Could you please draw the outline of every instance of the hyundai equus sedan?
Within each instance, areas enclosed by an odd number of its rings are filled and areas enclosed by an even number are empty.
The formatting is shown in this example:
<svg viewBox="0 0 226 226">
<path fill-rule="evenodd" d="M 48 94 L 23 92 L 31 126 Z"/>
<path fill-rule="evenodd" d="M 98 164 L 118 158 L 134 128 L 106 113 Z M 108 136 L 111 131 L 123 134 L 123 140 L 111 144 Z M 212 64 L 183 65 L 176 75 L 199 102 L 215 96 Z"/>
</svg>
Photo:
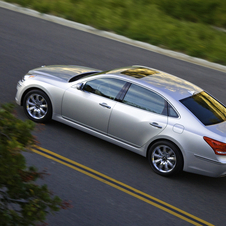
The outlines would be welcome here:
<svg viewBox="0 0 226 226">
<path fill-rule="evenodd" d="M 222 103 L 198 86 L 174 76 L 149 67 L 139 66 L 132 66 L 103 72 L 92 68 L 77 66 L 44 66 L 28 72 L 18 83 L 17 87 L 16 102 L 23 107 L 28 118 L 36 122 L 47 122 L 50 118 L 98 137 L 148 158 L 151 168 L 157 173 L 164 176 L 174 175 L 183 170 L 189 172 L 215 177 L 226 176 L 226 108 Z"/>
</svg>

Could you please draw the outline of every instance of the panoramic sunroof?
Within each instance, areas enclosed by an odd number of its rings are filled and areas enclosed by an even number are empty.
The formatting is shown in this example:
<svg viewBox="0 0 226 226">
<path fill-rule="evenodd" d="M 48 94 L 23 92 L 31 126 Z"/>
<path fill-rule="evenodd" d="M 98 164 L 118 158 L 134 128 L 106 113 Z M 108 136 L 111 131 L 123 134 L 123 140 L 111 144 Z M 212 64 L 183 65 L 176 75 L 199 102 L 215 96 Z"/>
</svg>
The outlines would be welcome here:
<svg viewBox="0 0 226 226">
<path fill-rule="evenodd" d="M 130 68 L 132 69 L 128 69 L 121 72 L 121 74 L 123 74 L 133 77 L 137 78 L 141 78 L 151 75 L 160 73 L 158 71 L 147 68 Z"/>
</svg>

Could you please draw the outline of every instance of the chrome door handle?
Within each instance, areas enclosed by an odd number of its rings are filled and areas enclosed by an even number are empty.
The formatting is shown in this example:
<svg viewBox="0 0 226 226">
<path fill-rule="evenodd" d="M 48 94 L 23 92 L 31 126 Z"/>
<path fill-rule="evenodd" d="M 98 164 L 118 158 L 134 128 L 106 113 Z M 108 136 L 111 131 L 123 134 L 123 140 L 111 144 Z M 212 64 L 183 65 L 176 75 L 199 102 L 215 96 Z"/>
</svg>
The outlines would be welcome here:
<svg viewBox="0 0 226 226">
<path fill-rule="evenodd" d="M 157 128 L 162 129 L 162 125 L 161 127 L 158 123 L 154 122 L 153 122 L 149 124 Z"/>
<path fill-rule="evenodd" d="M 99 105 L 106 108 L 110 109 L 112 108 L 108 105 L 106 104 L 108 103 L 99 103 Z"/>
</svg>

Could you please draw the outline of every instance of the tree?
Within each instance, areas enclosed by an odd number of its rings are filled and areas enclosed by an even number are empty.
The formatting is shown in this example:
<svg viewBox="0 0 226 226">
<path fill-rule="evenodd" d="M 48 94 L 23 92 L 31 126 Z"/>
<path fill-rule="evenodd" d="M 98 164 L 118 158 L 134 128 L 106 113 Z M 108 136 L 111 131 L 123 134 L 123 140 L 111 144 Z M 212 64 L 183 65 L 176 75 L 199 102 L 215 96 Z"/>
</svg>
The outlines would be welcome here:
<svg viewBox="0 0 226 226">
<path fill-rule="evenodd" d="M 5 104 L 0 109 L 0 226 L 9 226 L 13 225 L 20 226 L 34 225 L 39 222 L 43 222 L 45 219 L 47 214 L 68 206 L 68 202 L 63 202 L 60 198 L 51 194 L 46 185 L 40 186 L 34 183 L 38 178 L 42 178 L 45 172 L 39 172 L 33 167 L 27 167 L 25 158 L 21 153 L 37 142 L 30 132 L 34 129 L 34 124 L 31 120 L 23 121 L 17 118 L 13 114 L 14 108 L 14 104 Z"/>
</svg>

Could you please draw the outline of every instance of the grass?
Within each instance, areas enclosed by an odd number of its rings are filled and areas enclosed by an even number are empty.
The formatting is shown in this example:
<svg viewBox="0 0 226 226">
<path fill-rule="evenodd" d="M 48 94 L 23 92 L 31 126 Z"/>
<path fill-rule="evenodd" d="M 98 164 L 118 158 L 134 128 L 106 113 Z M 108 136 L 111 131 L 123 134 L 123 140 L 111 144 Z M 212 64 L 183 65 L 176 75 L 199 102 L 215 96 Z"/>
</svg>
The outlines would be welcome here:
<svg viewBox="0 0 226 226">
<path fill-rule="evenodd" d="M 226 65 L 226 33 L 212 28 L 215 26 L 226 28 L 226 0 L 138 0 L 75 0 L 4 0 L 8 2 L 20 4 L 22 6 L 31 8 L 41 12 L 51 14 L 81 23 L 93 26 L 98 29 L 110 31 L 126 36 L 133 39 L 146 42 L 154 45 L 188 54 L 188 55 L 205 59 L 214 62 Z"/>
</svg>

